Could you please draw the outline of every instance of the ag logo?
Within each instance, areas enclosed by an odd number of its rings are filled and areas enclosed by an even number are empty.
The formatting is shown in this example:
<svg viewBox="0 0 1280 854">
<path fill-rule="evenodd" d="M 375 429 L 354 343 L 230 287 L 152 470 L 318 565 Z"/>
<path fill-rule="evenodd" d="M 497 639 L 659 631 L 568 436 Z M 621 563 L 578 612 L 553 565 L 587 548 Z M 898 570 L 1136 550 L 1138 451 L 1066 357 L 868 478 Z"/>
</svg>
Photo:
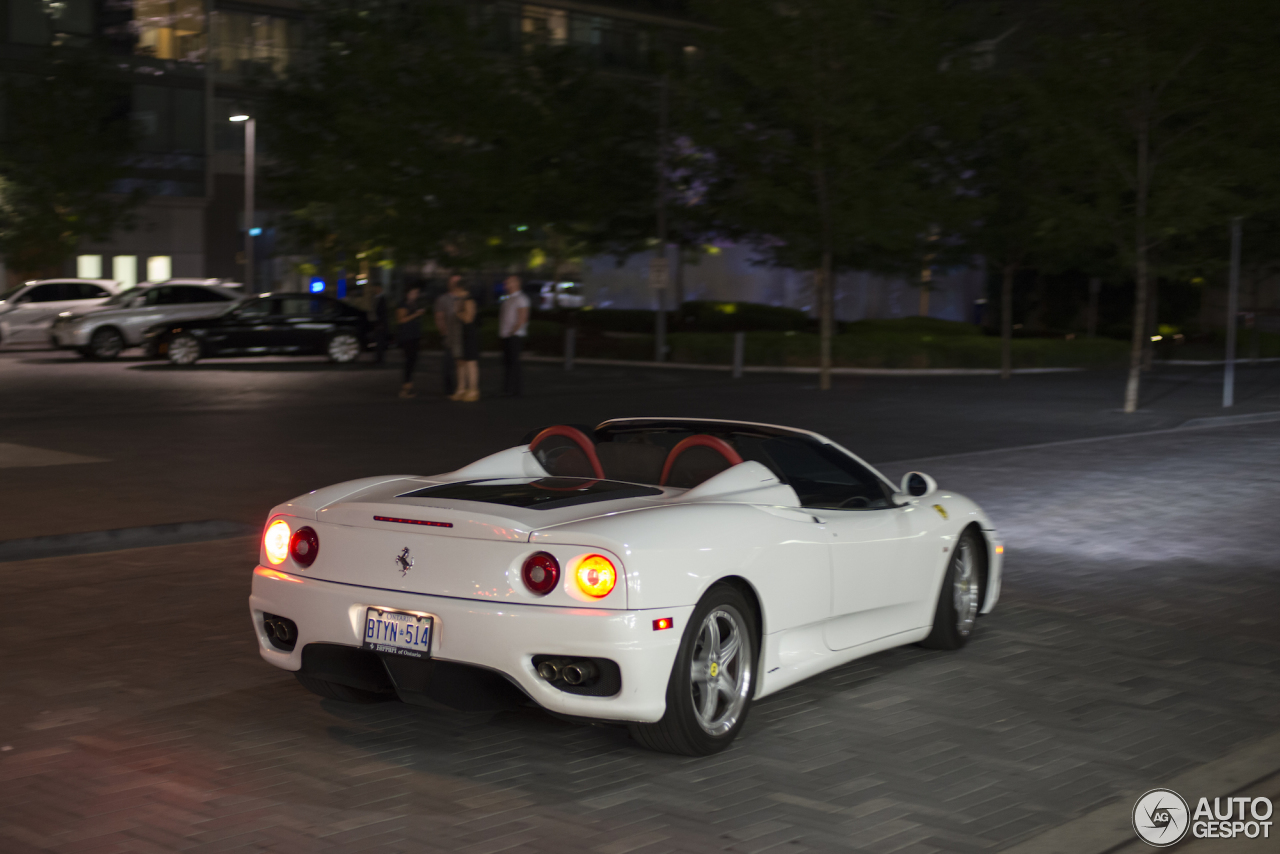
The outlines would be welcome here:
<svg viewBox="0 0 1280 854">
<path fill-rule="evenodd" d="M 1132 825 L 1139 838 L 1153 847 L 1168 847 L 1182 840 L 1189 828 L 1190 817 L 1186 801 L 1171 789 L 1158 788 L 1147 792 L 1138 799 L 1132 811 Z"/>
<path fill-rule="evenodd" d="M 414 560 L 410 555 L 409 550 L 406 546 L 398 556 L 396 556 L 395 561 L 403 577 L 407 574 L 408 570 L 414 566 Z"/>
</svg>

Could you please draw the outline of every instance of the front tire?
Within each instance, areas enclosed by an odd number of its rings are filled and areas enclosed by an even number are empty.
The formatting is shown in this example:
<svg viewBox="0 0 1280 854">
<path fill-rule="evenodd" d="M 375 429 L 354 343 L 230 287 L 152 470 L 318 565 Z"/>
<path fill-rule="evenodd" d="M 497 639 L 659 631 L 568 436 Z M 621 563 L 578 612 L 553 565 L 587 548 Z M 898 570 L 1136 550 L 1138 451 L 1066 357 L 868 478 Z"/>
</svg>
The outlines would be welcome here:
<svg viewBox="0 0 1280 854">
<path fill-rule="evenodd" d="M 340 332 L 334 335 L 328 342 L 327 353 L 332 363 L 345 364 L 355 361 L 360 354 L 361 346 L 359 338 L 351 333 Z"/>
<path fill-rule="evenodd" d="M 107 361 L 116 359 L 125 348 L 126 344 L 124 338 L 118 330 L 109 327 L 96 330 L 92 335 L 89 346 L 89 351 L 93 359 Z"/>
<path fill-rule="evenodd" d="M 391 695 L 355 688 L 305 675 L 300 672 L 293 673 L 298 682 L 309 691 L 324 698 L 345 702 L 365 704 L 384 702 L 395 698 Z"/>
<path fill-rule="evenodd" d="M 694 610 L 686 627 L 668 684 L 664 717 L 656 723 L 635 723 L 628 725 L 632 736 L 642 746 L 656 751 L 693 756 L 711 755 L 727 748 L 741 731 L 749 711 L 756 686 L 758 647 L 753 610 L 741 593 L 728 584 L 717 584 L 710 589 Z"/>
<path fill-rule="evenodd" d="M 920 644 L 930 649 L 957 650 L 967 643 L 975 624 L 982 601 L 985 571 L 985 554 L 977 535 L 971 530 L 966 530 L 959 539 L 948 566 L 940 591 L 931 634 Z"/>
<path fill-rule="evenodd" d="M 168 359 L 173 365 L 188 366 L 199 360 L 201 354 L 199 341 L 193 336 L 187 333 L 180 333 L 169 342 L 168 349 Z"/>
</svg>

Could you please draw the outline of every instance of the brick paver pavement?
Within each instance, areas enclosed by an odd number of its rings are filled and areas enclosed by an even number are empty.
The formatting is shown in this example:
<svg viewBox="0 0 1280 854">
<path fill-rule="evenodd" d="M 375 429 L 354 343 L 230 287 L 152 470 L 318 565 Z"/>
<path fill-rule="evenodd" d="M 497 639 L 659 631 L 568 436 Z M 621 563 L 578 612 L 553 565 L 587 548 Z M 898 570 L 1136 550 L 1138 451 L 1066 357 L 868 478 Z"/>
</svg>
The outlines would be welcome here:
<svg viewBox="0 0 1280 854">
<path fill-rule="evenodd" d="M 246 539 L 0 565 L 0 851 L 117 852 L 623 852 L 766 851 L 974 852 L 998 850 L 1142 786 L 1150 786 L 1280 728 L 1280 589 L 1275 545 L 1280 488 L 1280 425 L 1269 424 L 935 461 L 921 465 L 943 484 L 971 494 L 986 505 L 1009 541 L 1005 599 L 959 654 L 903 648 L 853 663 L 757 703 L 742 739 L 722 756 L 694 760 L 646 753 L 617 728 L 573 726 L 534 709 L 478 716 L 399 705 L 354 706 L 320 700 L 256 657 L 245 603 L 255 544 Z"/>
</svg>

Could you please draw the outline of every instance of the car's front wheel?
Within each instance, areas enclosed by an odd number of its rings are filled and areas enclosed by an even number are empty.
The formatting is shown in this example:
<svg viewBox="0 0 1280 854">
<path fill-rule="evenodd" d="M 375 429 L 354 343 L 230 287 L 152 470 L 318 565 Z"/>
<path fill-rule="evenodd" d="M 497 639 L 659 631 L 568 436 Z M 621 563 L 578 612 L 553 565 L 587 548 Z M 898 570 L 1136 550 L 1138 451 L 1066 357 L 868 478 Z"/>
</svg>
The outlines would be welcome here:
<svg viewBox="0 0 1280 854">
<path fill-rule="evenodd" d="M 185 366 L 193 364 L 201 357 L 199 341 L 192 335 L 188 333 L 180 333 L 171 340 L 168 345 L 168 357 L 170 362 L 175 365 Z"/>
<path fill-rule="evenodd" d="M 111 328 L 100 328 L 94 332 L 91 338 L 89 348 L 92 358 L 99 360 L 112 360 L 118 357 L 127 344 L 118 330 Z"/>
<path fill-rule="evenodd" d="M 714 754 L 728 747 L 744 725 L 756 686 L 758 647 L 753 610 L 741 592 L 727 584 L 717 584 L 710 589 L 694 610 L 686 627 L 667 688 L 666 713 L 657 723 L 635 723 L 630 725 L 631 736 L 645 747 L 658 751 L 694 756 Z"/>
<path fill-rule="evenodd" d="M 327 348 L 327 353 L 331 361 L 341 364 L 353 362 L 359 355 L 361 347 L 359 338 L 354 334 L 343 332 L 339 332 L 330 339 Z"/>
<path fill-rule="evenodd" d="M 920 644 L 929 648 L 951 650 L 959 649 L 966 644 L 972 632 L 981 606 L 985 572 L 985 554 L 977 535 L 971 530 L 966 530 L 960 537 L 952 554 L 940 591 L 931 634 Z"/>
</svg>

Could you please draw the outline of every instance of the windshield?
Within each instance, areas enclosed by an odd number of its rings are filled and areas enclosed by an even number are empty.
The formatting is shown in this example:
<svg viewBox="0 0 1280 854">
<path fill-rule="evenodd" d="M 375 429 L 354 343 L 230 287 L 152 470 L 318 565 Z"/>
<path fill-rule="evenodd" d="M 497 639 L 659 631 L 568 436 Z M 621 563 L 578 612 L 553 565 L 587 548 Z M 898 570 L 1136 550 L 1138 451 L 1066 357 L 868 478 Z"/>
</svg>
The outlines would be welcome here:
<svg viewBox="0 0 1280 854">
<path fill-rule="evenodd" d="M 101 306 L 115 306 L 124 305 L 141 292 L 136 289 L 130 289 L 117 293 L 102 303 Z"/>
<path fill-rule="evenodd" d="M 26 287 L 25 284 L 10 289 L 0 294 L 0 301 L 8 300 Z"/>
</svg>

